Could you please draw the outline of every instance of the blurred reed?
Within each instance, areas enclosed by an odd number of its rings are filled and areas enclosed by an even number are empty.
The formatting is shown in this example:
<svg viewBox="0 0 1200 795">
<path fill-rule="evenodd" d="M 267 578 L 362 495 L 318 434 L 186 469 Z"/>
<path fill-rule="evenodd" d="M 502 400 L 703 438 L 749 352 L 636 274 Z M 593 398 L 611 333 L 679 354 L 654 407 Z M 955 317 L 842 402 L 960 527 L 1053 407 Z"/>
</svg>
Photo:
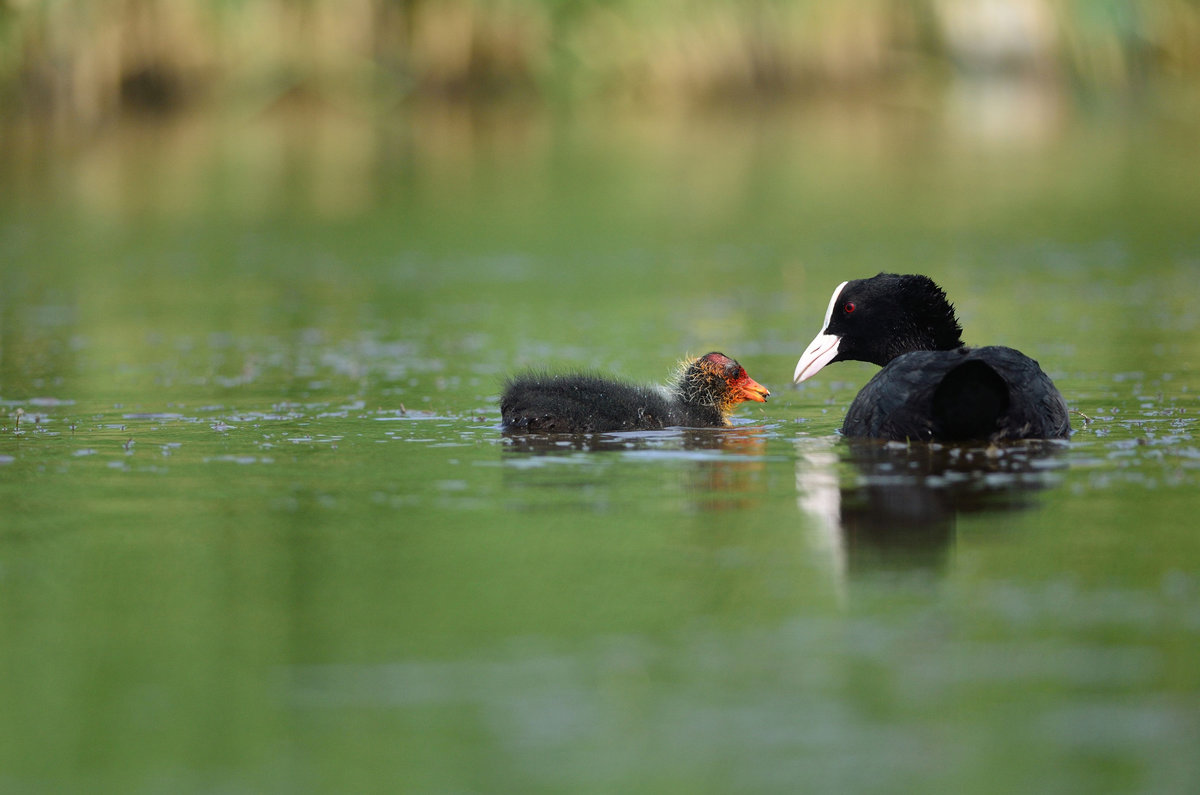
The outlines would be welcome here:
<svg viewBox="0 0 1200 795">
<path fill-rule="evenodd" d="M 172 112 L 222 101 L 256 108 L 289 101 L 384 109 L 413 99 L 569 101 L 598 97 L 656 103 L 703 103 L 738 98 L 935 86 L 963 76 L 1017 74 L 1077 90 L 1135 89 L 1153 77 L 1192 81 L 1200 72 L 1200 4 L 1192 0 L 910 0 L 745 0 L 124 0 L 0 0 L 0 117 L 40 117 L 85 127 L 124 111 Z"/>
</svg>

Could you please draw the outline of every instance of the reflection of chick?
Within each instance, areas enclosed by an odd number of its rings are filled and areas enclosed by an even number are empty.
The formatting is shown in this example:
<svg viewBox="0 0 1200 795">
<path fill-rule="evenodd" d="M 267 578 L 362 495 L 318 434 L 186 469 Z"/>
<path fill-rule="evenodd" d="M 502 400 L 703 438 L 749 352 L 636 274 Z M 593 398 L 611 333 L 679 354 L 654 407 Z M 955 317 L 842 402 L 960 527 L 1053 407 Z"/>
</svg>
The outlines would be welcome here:
<svg viewBox="0 0 1200 795">
<path fill-rule="evenodd" d="M 729 424 L 728 416 L 737 404 L 746 400 L 765 402 L 769 391 L 749 377 L 738 362 L 716 351 L 699 358 L 685 361 L 674 383 L 667 387 L 631 385 L 588 374 L 551 375 L 531 373 L 509 379 L 501 399 L 502 425 L 508 432 L 554 432 L 577 433 L 659 429 L 672 426 L 699 427 L 721 427 Z"/>
<path fill-rule="evenodd" d="M 708 511 L 743 510 L 756 506 L 767 491 L 766 465 L 762 457 L 766 450 L 766 439 L 762 428 L 755 426 L 741 426 L 716 434 L 699 430 L 683 435 L 684 450 L 715 450 L 720 454 L 699 456 L 694 469 L 687 471 L 688 494 L 696 509 Z"/>
</svg>

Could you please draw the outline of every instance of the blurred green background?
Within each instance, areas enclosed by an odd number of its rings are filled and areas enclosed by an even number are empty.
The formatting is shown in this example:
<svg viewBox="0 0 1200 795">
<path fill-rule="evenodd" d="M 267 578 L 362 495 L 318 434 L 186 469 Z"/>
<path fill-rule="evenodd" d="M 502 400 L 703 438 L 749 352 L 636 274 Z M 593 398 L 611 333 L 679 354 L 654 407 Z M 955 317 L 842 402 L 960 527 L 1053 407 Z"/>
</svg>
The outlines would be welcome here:
<svg viewBox="0 0 1200 795">
<path fill-rule="evenodd" d="M 837 3 L 796 0 L 634 2 L 630 0 L 278 0 L 95 0 L 2 0 L 0 8 L 0 163 L 7 202 L 63 198 L 102 213 L 189 213 L 206 203 L 233 207 L 246 220 L 298 207 L 329 217 L 353 215 L 403 197 L 413 187 L 433 201 L 454 194 L 421 181 L 431 171 L 437 186 L 488 177 L 468 164 L 489 157 L 526 160 L 530 176 L 511 193 L 553 192 L 554 151 L 571 150 L 582 133 L 605 145 L 617 139 L 602 129 L 611 122 L 654 148 L 680 139 L 703 118 L 706 138 L 691 147 L 701 159 L 679 175 L 717 202 L 772 130 L 818 140 L 791 143 L 819 151 L 829 145 L 848 163 L 871 158 L 893 172 L 913 147 L 946 148 L 948 157 L 974 157 L 974 148 L 1045 153 L 1075 148 L 1074 133 L 1086 126 L 1101 146 L 1144 130 L 1142 119 L 1164 124 L 1144 137 L 1193 136 L 1200 113 L 1200 5 L 1192 0 L 1095 1 L 1069 0 L 847 0 Z M 757 132 L 763 118 L 787 119 Z M 825 168 L 820 156 L 805 166 Z"/>
<path fill-rule="evenodd" d="M 1191 81 L 1200 69 L 1200 7 L 1190 0 L 1095 1 L 1069 0 L 850 0 L 837 3 L 797 0 L 635 2 L 631 0 L 225 0 L 213 2 L 146 0 L 6 0 L 0 7 L 0 89 L 6 109 L 94 126 L 122 109 L 182 111 L 218 102 L 250 106 L 301 100 L 377 112 L 410 100 L 619 101 L 691 105 L 762 98 L 901 92 L 901 99 L 945 89 L 959 79 L 1018 74 L 1069 94 L 1141 90 L 1154 81 Z"/>
</svg>

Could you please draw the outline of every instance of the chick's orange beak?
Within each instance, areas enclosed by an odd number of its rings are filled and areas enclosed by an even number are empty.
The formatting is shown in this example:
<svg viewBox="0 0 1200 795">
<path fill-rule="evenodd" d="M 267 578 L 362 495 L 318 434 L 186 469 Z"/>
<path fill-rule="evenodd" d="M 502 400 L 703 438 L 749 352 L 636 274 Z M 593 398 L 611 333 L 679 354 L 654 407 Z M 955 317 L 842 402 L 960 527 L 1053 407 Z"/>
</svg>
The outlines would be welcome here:
<svg viewBox="0 0 1200 795">
<path fill-rule="evenodd" d="M 745 400 L 749 400 L 757 402 L 765 402 L 770 394 L 769 390 L 752 379 L 747 375 L 745 378 L 737 383 L 740 397 Z"/>
</svg>

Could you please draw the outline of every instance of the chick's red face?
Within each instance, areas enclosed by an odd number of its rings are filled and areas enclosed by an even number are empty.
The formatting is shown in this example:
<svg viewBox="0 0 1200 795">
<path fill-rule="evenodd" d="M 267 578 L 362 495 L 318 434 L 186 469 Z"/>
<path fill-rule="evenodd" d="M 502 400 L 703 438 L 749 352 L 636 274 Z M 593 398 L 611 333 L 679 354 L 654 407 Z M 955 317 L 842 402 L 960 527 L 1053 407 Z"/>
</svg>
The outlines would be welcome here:
<svg viewBox="0 0 1200 795">
<path fill-rule="evenodd" d="M 731 405 L 747 400 L 764 403 L 770 394 L 769 390 L 749 377 L 744 368 L 736 361 L 720 353 L 714 352 L 702 357 L 702 362 L 720 375 L 729 386 L 729 398 Z"/>
<path fill-rule="evenodd" d="M 730 381 L 730 385 L 734 390 L 735 396 L 742 400 L 748 400 L 765 403 L 770 394 L 769 390 L 749 377 L 743 368 L 738 367 L 739 373 L 738 377 Z"/>
</svg>

